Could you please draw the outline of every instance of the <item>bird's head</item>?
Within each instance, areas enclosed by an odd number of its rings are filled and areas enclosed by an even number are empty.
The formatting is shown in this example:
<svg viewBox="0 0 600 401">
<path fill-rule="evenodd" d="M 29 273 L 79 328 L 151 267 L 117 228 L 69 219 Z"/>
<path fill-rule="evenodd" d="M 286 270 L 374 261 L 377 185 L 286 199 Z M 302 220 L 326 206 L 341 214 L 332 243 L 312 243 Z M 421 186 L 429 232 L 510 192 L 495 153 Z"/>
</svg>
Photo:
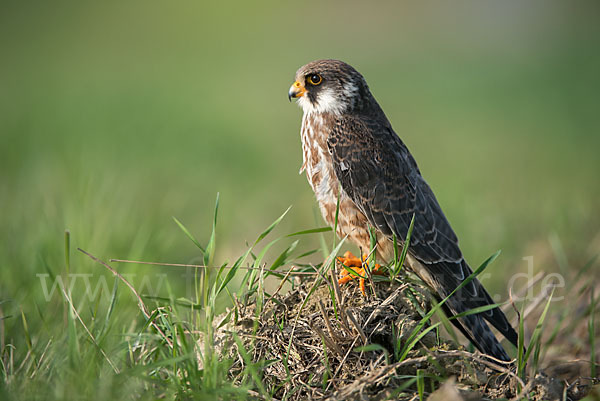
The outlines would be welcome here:
<svg viewBox="0 0 600 401">
<path fill-rule="evenodd" d="M 290 88 L 288 94 L 289 99 L 296 98 L 305 113 L 329 113 L 339 115 L 358 107 L 371 97 L 368 87 L 362 75 L 351 66 L 341 61 L 327 59 L 314 61 L 303 66 L 296 72 L 295 81 Z"/>
</svg>

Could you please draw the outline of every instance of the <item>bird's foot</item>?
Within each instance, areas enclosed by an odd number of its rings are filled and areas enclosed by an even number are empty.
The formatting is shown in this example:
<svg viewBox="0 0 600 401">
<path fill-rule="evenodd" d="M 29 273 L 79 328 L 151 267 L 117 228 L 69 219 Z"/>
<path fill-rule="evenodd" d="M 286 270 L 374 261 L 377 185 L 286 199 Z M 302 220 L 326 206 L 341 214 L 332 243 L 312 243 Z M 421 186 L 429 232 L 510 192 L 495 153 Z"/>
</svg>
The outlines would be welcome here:
<svg viewBox="0 0 600 401">
<path fill-rule="evenodd" d="M 366 296 L 365 288 L 366 268 L 368 268 L 367 255 L 363 256 L 363 260 L 355 256 L 348 250 L 343 257 L 337 257 L 338 260 L 344 267 L 340 274 L 338 282 L 341 285 L 347 283 L 357 277 L 359 278 L 359 287 L 363 295 Z M 376 264 L 371 271 L 371 274 L 378 275 L 384 275 L 385 273 L 378 270 L 382 267 L 378 264 Z"/>
</svg>

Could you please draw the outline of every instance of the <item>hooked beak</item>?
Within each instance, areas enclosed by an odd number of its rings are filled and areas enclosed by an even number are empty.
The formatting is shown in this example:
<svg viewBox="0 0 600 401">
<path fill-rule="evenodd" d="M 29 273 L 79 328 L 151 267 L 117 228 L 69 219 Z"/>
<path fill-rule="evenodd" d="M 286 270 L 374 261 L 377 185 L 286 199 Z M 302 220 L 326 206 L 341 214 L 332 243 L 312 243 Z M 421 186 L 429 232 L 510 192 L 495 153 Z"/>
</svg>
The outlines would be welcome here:
<svg viewBox="0 0 600 401">
<path fill-rule="evenodd" d="M 298 81 L 295 81 L 293 85 L 290 88 L 288 92 L 288 99 L 291 101 L 292 98 L 297 98 L 301 97 L 305 94 L 306 90 L 304 86 Z"/>
</svg>

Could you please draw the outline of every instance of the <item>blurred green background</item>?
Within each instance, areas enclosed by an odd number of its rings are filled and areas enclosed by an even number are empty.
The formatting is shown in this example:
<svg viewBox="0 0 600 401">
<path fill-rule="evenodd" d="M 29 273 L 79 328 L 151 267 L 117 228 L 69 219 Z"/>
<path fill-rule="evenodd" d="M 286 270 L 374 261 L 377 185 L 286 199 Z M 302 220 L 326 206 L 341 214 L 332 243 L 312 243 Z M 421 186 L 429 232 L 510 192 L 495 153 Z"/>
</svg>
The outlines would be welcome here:
<svg viewBox="0 0 600 401">
<path fill-rule="evenodd" d="M 277 231 L 282 234 L 323 225 L 315 215 L 315 201 L 304 176 L 297 175 L 301 160 L 299 129 L 302 110 L 287 101 L 287 91 L 298 67 L 317 58 L 339 58 L 360 70 L 397 131 L 413 153 L 460 238 L 464 253 L 474 266 L 499 248 L 504 252 L 484 282 L 494 291 L 505 293 L 507 275 L 527 268 L 522 258 L 533 254 L 536 269 L 555 270 L 562 266 L 579 267 L 600 249 L 599 179 L 600 111 L 600 31 L 598 2 L 521 1 L 441 2 L 265 2 L 3 2 L 0 6 L 0 299 L 13 299 L 10 309 L 32 309 L 42 302 L 37 274 L 64 270 L 63 230 L 70 229 L 74 247 L 81 247 L 106 260 L 111 257 L 187 263 L 195 260 L 199 253 L 170 218 L 175 215 L 205 244 L 208 238 L 216 193 L 221 193 L 216 262 L 233 259 L 291 204 L 293 208 Z M 98 274 L 102 270 L 82 255 L 72 253 L 72 271 Z M 120 271 L 162 273 L 164 269 L 119 265 Z M 302 251 L 320 246 L 317 237 L 302 239 Z M 553 249 L 564 248 L 563 260 L 555 260 Z"/>
</svg>

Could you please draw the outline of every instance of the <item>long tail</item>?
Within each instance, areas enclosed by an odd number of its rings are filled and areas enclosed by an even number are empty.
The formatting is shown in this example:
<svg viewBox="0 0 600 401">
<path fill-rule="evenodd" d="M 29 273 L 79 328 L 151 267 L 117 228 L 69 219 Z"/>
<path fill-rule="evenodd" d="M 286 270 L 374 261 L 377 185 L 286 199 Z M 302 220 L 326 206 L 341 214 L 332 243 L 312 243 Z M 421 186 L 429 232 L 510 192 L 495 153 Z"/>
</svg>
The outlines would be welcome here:
<svg viewBox="0 0 600 401">
<path fill-rule="evenodd" d="M 511 360 L 489 327 L 486 321 L 496 328 L 506 338 L 517 347 L 518 336 L 502 311 L 497 307 L 487 311 L 450 320 L 474 345 L 481 352 L 505 361 Z M 459 263 L 442 262 L 431 264 L 425 266 L 433 278 L 434 282 L 430 283 L 440 298 L 444 298 L 452 292 L 472 271 L 464 260 Z M 485 305 L 494 304 L 493 300 L 479 281 L 474 279 L 448 299 L 443 306 L 446 315 L 453 316 Z"/>
</svg>

